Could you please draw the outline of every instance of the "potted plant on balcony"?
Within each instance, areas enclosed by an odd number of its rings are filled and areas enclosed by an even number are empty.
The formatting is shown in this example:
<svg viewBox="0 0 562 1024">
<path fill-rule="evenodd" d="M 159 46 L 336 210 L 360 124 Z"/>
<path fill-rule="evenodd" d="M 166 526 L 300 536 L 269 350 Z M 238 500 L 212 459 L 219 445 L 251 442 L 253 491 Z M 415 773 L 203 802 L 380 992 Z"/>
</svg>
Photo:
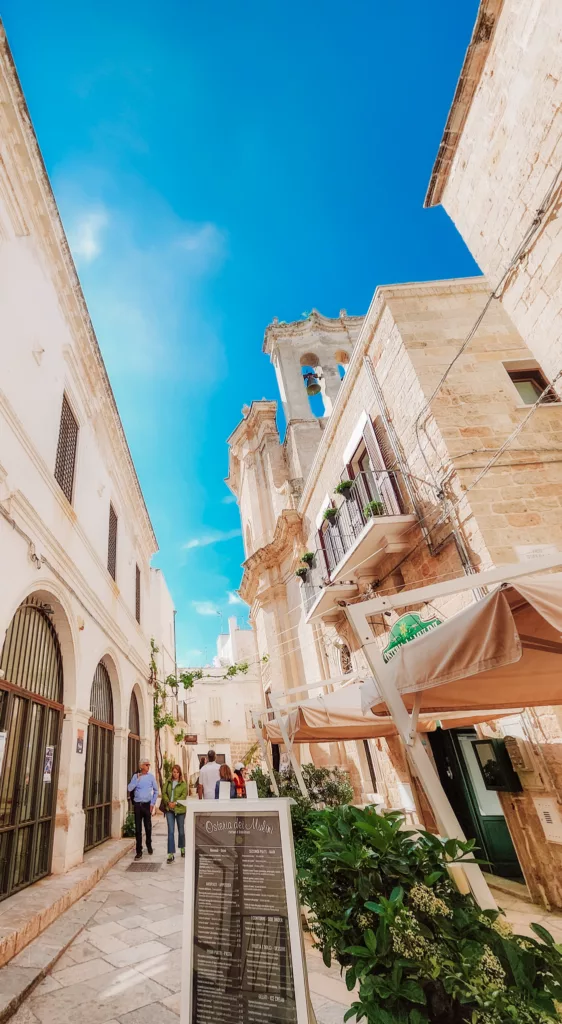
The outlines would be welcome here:
<svg viewBox="0 0 562 1024">
<path fill-rule="evenodd" d="M 326 508 L 323 514 L 323 519 L 329 522 L 333 522 L 338 513 L 338 509 L 332 506 L 328 506 L 330 507 Z"/>
<path fill-rule="evenodd" d="M 302 555 L 301 560 L 304 563 L 310 568 L 312 568 L 314 564 L 315 558 L 315 553 L 308 551 Z"/>
<path fill-rule="evenodd" d="M 384 506 L 382 501 L 378 500 L 372 500 L 364 506 L 363 512 L 366 518 L 372 518 L 370 517 L 380 516 L 384 514 Z"/>
<path fill-rule="evenodd" d="M 341 495 L 348 500 L 351 496 L 351 489 L 353 486 L 354 480 L 346 479 L 339 482 L 334 489 L 334 493 Z"/>
<path fill-rule="evenodd" d="M 307 578 L 309 570 L 307 566 L 303 566 L 296 569 L 295 574 L 301 581 L 301 582 L 305 582 Z"/>
</svg>

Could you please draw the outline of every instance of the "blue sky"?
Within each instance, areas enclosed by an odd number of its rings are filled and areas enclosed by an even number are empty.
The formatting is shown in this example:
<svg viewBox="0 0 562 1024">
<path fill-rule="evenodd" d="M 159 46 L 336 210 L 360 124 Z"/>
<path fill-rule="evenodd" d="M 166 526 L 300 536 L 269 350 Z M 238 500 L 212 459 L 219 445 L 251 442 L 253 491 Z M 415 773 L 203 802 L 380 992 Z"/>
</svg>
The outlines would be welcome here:
<svg viewBox="0 0 562 1024">
<path fill-rule="evenodd" d="M 235 603 L 243 555 L 237 506 L 228 500 L 226 438 L 239 421 L 242 405 L 257 397 L 277 398 L 274 373 L 261 348 L 264 329 L 274 316 L 289 321 L 314 307 L 326 315 L 364 314 L 377 284 L 472 274 L 478 270 L 443 210 L 422 210 L 423 198 L 478 7 L 477 0 L 444 6 L 411 0 L 391 4 L 368 0 L 306 0 L 172 2 L 4 0 L 2 15 L 39 140 L 73 251 L 160 547 L 155 563 L 163 568 L 176 606 L 179 663 L 199 664 L 212 655 L 220 621 L 216 611 L 247 621 L 247 606 Z"/>
</svg>

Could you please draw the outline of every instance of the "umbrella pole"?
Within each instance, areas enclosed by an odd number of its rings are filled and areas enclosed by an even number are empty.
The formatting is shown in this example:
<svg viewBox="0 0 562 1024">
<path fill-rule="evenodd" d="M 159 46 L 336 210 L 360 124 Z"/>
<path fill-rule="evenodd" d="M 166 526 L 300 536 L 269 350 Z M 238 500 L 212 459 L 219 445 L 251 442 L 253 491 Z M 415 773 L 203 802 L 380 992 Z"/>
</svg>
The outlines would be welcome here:
<svg viewBox="0 0 562 1024">
<path fill-rule="evenodd" d="M 309 799 L 309 795 L 305 784 L 300 765 L 294 753 L 293 745 L 288 735 L 281 711 L 276 700 L 270 695 L 271 703 L 271 708 L 273 711 L 274 717 L 277 722 L 293 768 L 301 794 L 307 799 Z"/>
<path fill-rule="evenodd" d="M 269 773 L 272 787 L 276 797 L 279 797 L 279 791 L 272 764 L 262 732 L 258 715 L 252 710 L 252 719 L 258 742 Z"/>
<path fill-rule="evenodd" d="M 404 743 L 431 805 L 440 833 L 447 837 L 465 840 L 465 837 L 431 760 L 425 749 L 398 691 L 388 680 L 384 671 L 384 663 L 377 643 L 373 640 L 363 644 L 362 649 L 367 660 L 380 693 Z M 497 905 L 478 864 L 463 864 L 462 869 L 475 899 L 482 909 L 497 909 Z M 359 639 L 359 633 L 352 617 L 352 608 L 348 608 L 349 618 Z"/>
</svg>

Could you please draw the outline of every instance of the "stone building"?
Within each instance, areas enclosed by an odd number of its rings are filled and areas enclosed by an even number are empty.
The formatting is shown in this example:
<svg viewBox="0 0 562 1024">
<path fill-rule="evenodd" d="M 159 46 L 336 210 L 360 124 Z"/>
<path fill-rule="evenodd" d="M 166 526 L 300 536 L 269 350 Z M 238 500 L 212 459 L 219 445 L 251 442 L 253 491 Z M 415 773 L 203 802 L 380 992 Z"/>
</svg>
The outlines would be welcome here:
<svg viewBox="0 0 562 1024">
<path fill-rule="evenodd" d="M 0 560 L 2 583 L 0 590 L 0 900 L 51 872 L 60 873 L 81 862 L 85 851 L 120 833 L 127 804 L 127 772 L 141 754 L 153 757 L 152 697 L 148 687 L 151 636 L 173 666 L 173 609 L 160 573 L 150 569 L 150 560 L 157 546 L 109 381 L 6 40 L 0 37 Z"/>
<path fill-rule="evenodd" d="M 231 767 L 244 758 L 257 742 L 250 711 L 260 707 L 263 697 L 260 671 L 254 634 L 252 630 L 239 628 L 235 616 L 228 619 L 228 634 L 220 634 L 217 640 L 217 653 L 212 665 L 202 668 L 203 678 L 195 682 L 194 687 L 185 694 L 185 727 L 189 741 L 181 753 L 184 770 L 189 773 L 193 781 L 196 777 L 200 759 L 213 747 L 216 752 L 218 761 Z M 239 665 L 248 666 L 247 671 L 228 675 L 228 669 Z"/>
<path fill-rule="evenodd" d="M 533 356 L 497 299 L 479 320 L 489 294 L 485 278 L 378 287 L 366 318 L 352 318 L 355 336 L 349 339 L 344 373 L 327 418 L 300 400 L 297 417 L 290 395 L 307 395 L 301 372 L 301 351 L 306 337 L 307 366 L 323 367 L 319 355 L 327 320 L 314 313 L 303 323 L 267 327 L 264 348 L 275 361 L 282 346 L 297 347 L 292 364 L 285 352 L 284 404 L 287 427 L 283 442 L 277 433 L 275 401 L 253 402 L 230 438 L 229 484 L 239 500 L 246 550 L 240 594 L 250 606 L 259 657 L 268 656 L 264 689 L 284 690 L 337 677 L 352 670 L 369 672 L 344 610 L 345 603 L 531 557 L 538 546 L 562 546 L 562 403 L 549 399 L 536 408 L 517 437 L 502 450 L 520 420 L 526 396 L 513 369 Z M 441 730 L 427 741 L 444 779 L 451 770 L 458 782 L 457 814 L 485 849 L 497 874 L 526 879 L 534 898 L 562 906 L 561 848 L 545 839 L 533 791 L 484 796 L 477 777 L 471 744 L 475 729 L 447 733 Z M 301 750 L 301 759 L 347 766 L 358 800 L 377 790 L 387 807 L 416 803 L 418 816 L 431 828 L 432 816 L 398 739 L 316 745 Z M 558 799 L 562 736 L 556 711 L 530 710 L 489 727 L 498 737 L 503 729 L 528 739 L 541 766 L 541 797 Z M 411 609 L 425 618 L 448 617 L 473 598 L 471 593 L 440 601 L 436 607 Z M 382 618 L 371 627 L 385 646 L 396 617 Z M 314 558 L 304 581 L 295 575 L 305 551 Z M 475 335 L 463 354 L 450 365 L 471 328 Z M 348 481 L 346 495 L 334 491 L 342 480 Z M 333 329 L 340 332 L 342 319 L 333 320 Z"/>
<path fill-rule="evenodd" d="M 482 0 L 429 185 L 425 206 L 441 203 L 454 222 L 473 255 L 530 350 L 530 357 L 519 369 L 528 389 L 539 391 L 562 370 L 562 221 L 559 214 L 562 194 L 562 5 L 556 0 Z M 555 387 L 562 393 L 560 380 Z"/>
</svg>

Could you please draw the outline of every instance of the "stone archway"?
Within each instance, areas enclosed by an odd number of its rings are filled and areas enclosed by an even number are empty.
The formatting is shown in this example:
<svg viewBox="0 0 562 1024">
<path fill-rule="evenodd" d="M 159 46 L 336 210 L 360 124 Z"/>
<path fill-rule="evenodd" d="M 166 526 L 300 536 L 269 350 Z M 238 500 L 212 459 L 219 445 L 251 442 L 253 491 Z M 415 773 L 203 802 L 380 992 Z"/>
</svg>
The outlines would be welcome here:
<svg viewBox="0 0 562 1024">
<path fill-rule="evenodd" d="M 0 900 L 50 873 L 55 826 L 57 783 L 60 760 L 60 740 L 62 728 L 64 693 L 63 664 L 60 641 L 53 620 L 55 609 L 43 592 L 30 595 L 19 605 L 7 629 L 0 657 L 0 734 L 4 734 L 0 778 Z"/>
</svg>

